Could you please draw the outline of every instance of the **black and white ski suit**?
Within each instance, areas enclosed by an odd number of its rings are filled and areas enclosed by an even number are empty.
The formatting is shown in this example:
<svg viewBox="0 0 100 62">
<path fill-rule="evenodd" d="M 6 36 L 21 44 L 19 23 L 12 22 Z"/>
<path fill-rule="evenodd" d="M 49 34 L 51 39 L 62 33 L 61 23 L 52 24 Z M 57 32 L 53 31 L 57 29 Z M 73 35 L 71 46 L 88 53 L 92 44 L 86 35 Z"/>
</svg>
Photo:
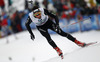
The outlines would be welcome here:
<svg viewBox="0 0 100 62">
<path fill-rule="evenodd" d="M 47 40 L 49 44 L 54 48 L 58 46 L 55 44 L 55 42 L 52 40 L 48 32 L 48 29 L 50 29 L 56 32 L 57 33 L 62 36 L 68 38 L 70 40 L 74 42 L 75 41 L 75 38 L 71 35 L 69 33 L 66 33 L 64 31 L 62 31 L 62 29 L 59 27 L 59 21 L 57 16 L 49 12 L 47 9 L 39 8 L 40 11 L 41 11 L 41 19 L 36 18 L 33 16 L 33 12 L 29 13 L 29 15 L 27 21 L 26 21 L 26 26 L 30 34 L 34 36 L 34 34 L 33 34 L 31 29 L 30 26 L 29 26 L 31 22 L 34 22 L 36 24 L 36 26 L 39 31 Z M 52 21 L 49 17 L 49 16 L 55 19 L 55 22 Z M 55 23 L 56 22 L 56 23 Z"/>
</svg>

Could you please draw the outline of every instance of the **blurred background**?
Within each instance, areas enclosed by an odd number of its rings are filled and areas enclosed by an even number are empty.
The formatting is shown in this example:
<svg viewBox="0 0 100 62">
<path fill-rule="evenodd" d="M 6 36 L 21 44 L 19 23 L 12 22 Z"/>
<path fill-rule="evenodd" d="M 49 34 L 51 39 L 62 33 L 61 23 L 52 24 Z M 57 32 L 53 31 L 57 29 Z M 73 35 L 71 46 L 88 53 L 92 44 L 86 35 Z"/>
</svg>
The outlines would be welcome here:
<svg viewBox="0 0 100 62">
<path fill-rule="evenodd" d="M 46 39 L 42 37 L 40 33 L 36 29 L 36 27 L 33 22 L 31 25 L 31 29 L 32 28 L 36 38 L 35 38 L 34 42 L 30 39 L 30 35 L 27 30 L 25 26 L 25 22 L 27 21 L 28 15 L 32 10 L 32 8 L 36 5 L 47 9 L 54 14 L 56 14 L 59 18 L 59 23 L 62 30 L 71 34 L 77 38 L 79 40 L 83 42 L 89 43 L 90 42 L 99 41 L 100 39 L 100 0 L 0 0 L 0 62 L 38 62 L 42 62 L 52 58 L 56 59 L 53 61 L 52 62 L 62 62 L 59 58 L 55 50 L 51 48 Z M 50 30 L 49 31 L 49 32 L 53 38 L 53 39 L 57 45 L 61 48 L 64 54 L 65 58 L 63 62 L 94 62 L 100 62 L 100 48 L 98 47 L 100 44 L 93 48 L 91 47 L 86 49 L 84 48 L 83 50 L 79 51 L 77 51 L 77 53 L 71 55 L 68 53 L 70 53 L 79 48 L 78 46 L 69 40 L 60 36 L 59 36 L 54 32 Z M 57 61 L 56 60 L 58 59 L 60 60 Z M 87 53 L 83 53 L 86 52 L 87 50 Z M 65 54 L 67 53 L 70 55 Z M 58 58 L 55 58 L 53 57 L 57 57 Z M 50 62 L 52 61 L 47 61 Z M 81 54 L 81 58 L 80 56 Z M 78 60 L 80 61 L 77 61 Z"/>
<path fill-rule="evenodd" d="M 100 1 L 98 0 L 19 0 L 21 1 L 15 0 L 0 0 L 0 38 L 2 38 L 6 36 L 10 35 L 14 33 L 22 32 L 22 31 L 26 30 L 25 23 L 27 19 L 29 12 L 31 12 L 34 5 L 48 9 L 48 10 L 57 15 L 58 15 L 60 23 L 61 28 L 66 32 L 72 33 L 80 31 L 82 32 L 92 30 L 99 30 L 100 28 Z M 91 19 L 89 21 L 77 23 L 78 24 L 71 25 L 70 24 L 74 23 L 75 22 L 81 21 L 87 18 L 88 18 L 91 17 Z M 35 25 L 33 24 L 31 25 L 32 29 L 36 29 Z M 54 34 L 54 32 L 50 31 L 48 31 L 52 34 Z M 70 25 L 69 27 L 68 25 Z"/>
</svg>

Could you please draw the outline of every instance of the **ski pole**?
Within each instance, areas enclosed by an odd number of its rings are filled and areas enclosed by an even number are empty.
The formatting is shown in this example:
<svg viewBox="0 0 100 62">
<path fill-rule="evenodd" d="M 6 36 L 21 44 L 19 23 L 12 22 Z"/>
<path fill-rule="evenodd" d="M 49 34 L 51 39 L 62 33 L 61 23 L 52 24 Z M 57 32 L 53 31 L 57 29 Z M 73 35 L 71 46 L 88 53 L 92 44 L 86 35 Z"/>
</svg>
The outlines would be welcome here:
<svg viewBox="0 0 100 62">
<path fill-rule="evenodd" d="M 61 28 L 67 27 L 71 25 L 77 24 L 77 23 L 88 20 L 89 19 L 91 19 L 91 17 L 88 17 L 90 18 L 84 19 L 80 21 L 74 22 L 76 23 L 69 24 Z"/>
</svg>

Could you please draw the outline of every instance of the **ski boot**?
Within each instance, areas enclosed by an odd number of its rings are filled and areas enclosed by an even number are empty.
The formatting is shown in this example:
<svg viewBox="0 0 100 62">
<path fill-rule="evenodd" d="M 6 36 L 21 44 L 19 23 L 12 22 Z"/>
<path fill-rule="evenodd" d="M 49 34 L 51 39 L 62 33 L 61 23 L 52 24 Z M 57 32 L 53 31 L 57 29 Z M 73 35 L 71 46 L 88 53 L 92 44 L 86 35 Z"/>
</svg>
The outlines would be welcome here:
<svg viewBox="0 0 100 62">
<path fill-rule="evenodd" d="M 86 45 L 86 43 L 83 43 L 77 40 L 75 40 L 75 42 L 78 46 L 83 47 L 87 46 Z"/>
<path fill-rule="evenodd" d="M 57 47 L 55 48 L 54 48 L 57 52 L 59 56 L 63 59 L 63 54 L 61 50 Z"/>
</svg>

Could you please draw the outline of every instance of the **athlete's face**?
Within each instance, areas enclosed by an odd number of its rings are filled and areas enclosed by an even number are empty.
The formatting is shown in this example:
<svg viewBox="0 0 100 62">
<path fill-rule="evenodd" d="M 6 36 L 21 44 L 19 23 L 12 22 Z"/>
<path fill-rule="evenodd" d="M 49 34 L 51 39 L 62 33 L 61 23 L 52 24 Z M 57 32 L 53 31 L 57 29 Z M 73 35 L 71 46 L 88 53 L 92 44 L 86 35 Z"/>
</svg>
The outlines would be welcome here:
<svg viewBox="0 0 100 62">
<path fill-rule="evenodd" d="M 36 12 L 35 14 L 34 12 L 34 17 L 39 18 L 40 20 L 41 16 L 41 12 Z"/>
</svg>

